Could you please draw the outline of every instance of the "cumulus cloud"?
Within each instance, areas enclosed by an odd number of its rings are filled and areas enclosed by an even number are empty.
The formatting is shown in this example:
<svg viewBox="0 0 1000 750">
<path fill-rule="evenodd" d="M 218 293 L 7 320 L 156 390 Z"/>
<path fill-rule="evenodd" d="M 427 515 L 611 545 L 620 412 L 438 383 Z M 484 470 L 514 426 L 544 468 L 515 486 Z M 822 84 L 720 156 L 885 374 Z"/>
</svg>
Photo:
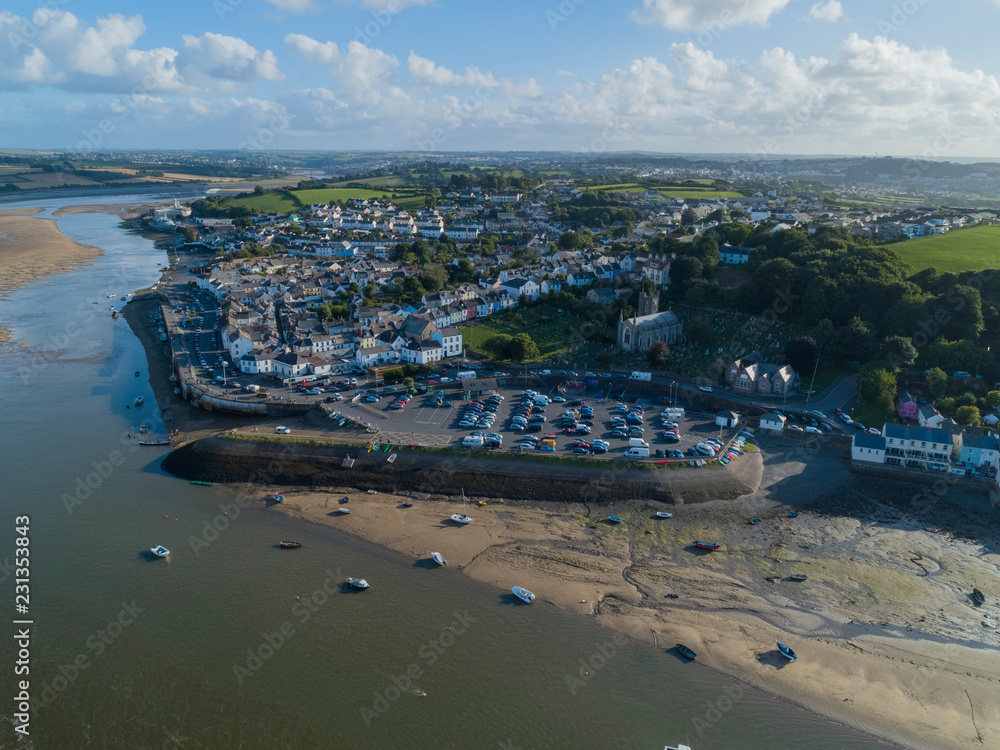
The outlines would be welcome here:
<svg viewBox="0 0 1000 750">
<path fill-rule="evenodd" d="M 482 73 L 478 68 L 468 67 L 463 75 L 457 74 L 445 67 L 437 65 L 429 59 L 422 57 L 411 51 L 407 62 L 409 71 L 420 85 L 453 88 L 459 88 L 481 86 L 496 86 L 497 82 L 491 73 Z"/>
<path fill-rule="evenodd" d="M 311 0 L 265 0 L 269 3 L 284 11 L 291 13 L 302 13 L 309 10 L 313 10 L 317 8 Z"/>
<path fill-rule="evenodd" d="M 643 0 L 643 7 L 632 11 L 631 18 L 641 24 L 661 25 L 672 30 L 686 30 L 719 25 L 727 27 L 749 24 L 765 24 L 771 16 L 783 9 L 791 0 L 705 0 Z"/>
<path fill-rule="evenodd" d="M 818 2 L 813 5 L 809 12 L 809 16 L 814 19 L 830 23 L 838 21 L 843 15 L 843 8 L 840 0 L 830 0 L 827 2 Z"/>
</svg>

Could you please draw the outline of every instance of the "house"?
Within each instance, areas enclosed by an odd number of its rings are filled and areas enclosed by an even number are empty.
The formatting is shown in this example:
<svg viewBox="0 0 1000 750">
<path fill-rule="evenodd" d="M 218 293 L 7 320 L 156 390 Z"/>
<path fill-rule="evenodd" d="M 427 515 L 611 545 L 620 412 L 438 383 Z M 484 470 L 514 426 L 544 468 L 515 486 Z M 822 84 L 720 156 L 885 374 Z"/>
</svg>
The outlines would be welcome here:
<svg viewBox="0 0 1000 750">
<path fill-rule="evenodd" d="M 940 427 L 945 418 L 937 411 L 933 404 L 928 403 L 919 405 L 917 411 L 917 421 L 920 426 L 933 428 Z"/>
<path fill-rule="evenodd" d="M 716 417 L 716 425 L 729 428 L 734 427 L 737 425 L 739 417 L 735 412 L 729 411 L 720 411 Z"/>
<path fill-rule="evenodd" d="M 773 413 L 768 413 L 761 417 L 760 424 L 760 428 L 764 430 L 770 430 L 776 432 L 781 432 L 784 428 L 786 418 L 784 416 Z"/>
<path fill-rule="evenodd" d="M 886 460 L 886 437 L 865 433 L 859 433 L 854 435 L 852 442 L 852 461 L 879 464 L 884 464 Z"/>
<path fill-rule="evenodd" d="M 900 418 L 906 421 L 917 421 L 920 409 L 916 399 L 907 390 L 903 390 L 899 395 L 897 401 L 897 411 Z"/>
<path fill-rule="evenodd" d="M 719 249 L 720 253 L 720 263 L 725 264 L 748 264 L 751 248 L 733 246 L 728 243 L 724 243 Z"/>
<path fill-rule="evenodd" d="M 650 279 L 655 283 L 657 287 L 663 287 L 669 285 L 669 273 L 670 259 L 649 258 L 643 265 L 641 271 L 642 276 Z"/>
<path fill-rule="evenodd" d="M 995 435 L 975 435 L 965 434 L 960 459 L 966 466 L 975 470 L 979 473 L 992 475 L 997 469 L 1000 462 L 1000 441 Z"/>
<path fill-rule="evenodd" d="M 523 294 L 530 300 L 536 300 L 540 292 L 540 288 L 538 284 L 531 279 L 523 278 L 514 278 L 504 282 L 500 285 L 500 289 L 508 293 L 513 299 L 517 299 Z"/>
<path fill-rule="evenodd" d="M 727 371 L 726 378 L 728 385 L 737 393 L 754 396 L 784 395 L 792 391 L 797 375 L 789 365 L 780 366 L 764 362 L 761 354 L 756 351 L 732 363 Z"/>
<path fill-rule="evenodd" d="M 609 305 L 615 302 L 619 297 L 612 288 L 593 288 L 586 293 L 587 299 L 600 305 Z"/>
<path fill-rule="evenodd" d="M 952 435 L 945 430 L 887 423 L 883 427 L 882 436 L 886 438 L 886 464 L 925 468 L 934 465 L 949 465 L 954 441 Z"/>
</svg>

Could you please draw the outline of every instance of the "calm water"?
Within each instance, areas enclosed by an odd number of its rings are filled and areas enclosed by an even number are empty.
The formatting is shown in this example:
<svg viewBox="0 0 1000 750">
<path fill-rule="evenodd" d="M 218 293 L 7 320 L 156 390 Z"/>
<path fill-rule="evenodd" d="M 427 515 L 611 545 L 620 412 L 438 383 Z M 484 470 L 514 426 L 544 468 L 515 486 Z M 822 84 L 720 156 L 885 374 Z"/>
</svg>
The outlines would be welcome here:
<svg viewBox="0 0 1000 750">
<path fill-rule="evenodd" d="M 588 621 L 543 605 L 513 606 L 508 595 L 470 581 L 454 570 L 430 570 L 412 560 L 338 533 L 264 511 L 221 511 L 234 497 L 222 488 L 196 487 L 161 472 L 162 448 L 130 448 L 122 438 L 139 425 L 132 399 L 143 394 L 147 404 L 138 411 L 154 433 L 164 433 L 146 379 L 145 355 L 123 320 L 109 320 L 107 295 L 147 286 L 165 259 L 146 239 L 125 235 L 114 216 L 79 214 L 59 219 L 62 230 L 83 243 L 99 245 L 107 254 L 93 267 L 33 284 L 0 303 L 0 317 L 30 349 L 7 346 L 0 357 L 0 456 L 4 479 L 0 513 L 0 562 L 13 562 L 14 516 L 30 515 L 32 694 L 46 703 L 31 720 L 31 742 L 17 742 L 9 722 L 1 723 L 0 748 L 81 748 L 508 748 L 661 748 L 668 742 L 707 748 L 857 750 L 885 746 L 847 730 L 645 644 L 621 640 Z M 0 668 L 1 715 L 11 718 L 13 579 L 1 568 L 4 619 Z M 374 587 L 361 594 L 342 591 L 340 580 L 364 575 Z M 189 542 L 214 521 L 223 530 L 196 551 Z M 147 560 L 142 551 L 160 543 L 173 550 L 169 560 Z M 299 538 L 305 546 L 294 553 L 273 548 L 279 538 Z M 585 662 L 589 680 L 572 682 Z M 82 203 L 72 198 L 45 205 Z"/>
</svg>

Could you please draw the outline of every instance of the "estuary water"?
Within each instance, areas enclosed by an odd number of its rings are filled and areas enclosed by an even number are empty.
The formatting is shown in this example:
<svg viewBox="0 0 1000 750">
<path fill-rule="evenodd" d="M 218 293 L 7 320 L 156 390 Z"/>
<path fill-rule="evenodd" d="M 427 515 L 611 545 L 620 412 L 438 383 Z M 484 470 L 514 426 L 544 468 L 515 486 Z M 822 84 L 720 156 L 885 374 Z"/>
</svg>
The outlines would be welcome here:
<svg viewBox="0 0 1000 750">
<path fill-rule="evenodd" d="M 469 580 L 453 569 L 430 570 L 395 552 L 273 512 L 240 508 L 226 488 L 193 486 L 160 470 L 164 449 L 139 447 L 125 436 L 145 421 L 153 438 L 165 434 L 147 378 L 145 353 L 123 319 L 111 320 L 108 307 L 122 295 L 155 282 L 166 257 L 149 240 L 124 232 L 112 214 L 71 214 L 58 220 L 68 236 L 106 251 L 93 266 L 38 281 L 0 301 L 0 322 L 13 328 L 14 340 L 0 352 L 0 454 L 4 483 L 0 498 L 0 586 L 3 608 L 0 660 L 0 747 L 45 750 L 167 748 L 181 749 L 376 748 L 508 750 L 538 748 L 657 750 L 680 741 L 697 750 L 866 750 L 888 746 L 649 645 L 631 641 L 548 605 L 514 606 L 509 594 Z M 34 706 L 27 740 L 15 735 L 14 618 L 31 618 L 30 691 Z M 29 516 L 30 602 L 28 615 L 14 614 L 14 541 L 17 516 Z M 39 200 L 45 207 L 137 200 L 129 195 Z M 347 576 L 366 577 L 372 590 L 354 594 L 341 584 Z M 146 551 L 159 543 L 172 550 L 168 559 L 155 559 Z M 304 543 L 299 551 L 278 550 L 277 541 L 292 538 Z"/>
</svg>

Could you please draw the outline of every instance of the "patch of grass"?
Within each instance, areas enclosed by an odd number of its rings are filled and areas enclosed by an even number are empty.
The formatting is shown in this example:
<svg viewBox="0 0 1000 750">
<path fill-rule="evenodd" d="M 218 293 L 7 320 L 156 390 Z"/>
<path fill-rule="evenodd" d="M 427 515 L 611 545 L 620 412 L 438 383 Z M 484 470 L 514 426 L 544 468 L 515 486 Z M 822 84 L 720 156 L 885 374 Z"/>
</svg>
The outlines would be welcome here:
<svg viewBox="0 0 1000 750">
<path fill-rule="evenodd" d="M 855 420 L 860 422 L 868 427 L 880 428 L 887 422 L 895 422 L 895 415 L 891 412 L 886 412 L 876 406 L 862 401 L 858 403 L 849 410 L 849 415 Z"/>
<path fill-rule="evenodd" d="M 892 244 L 890 248 L 898 253 L 914 272 L 933 267 L 940 272 L 958 273 L 1000 267 L 1000 226 L 981 226 L 953 231 L 933 237 L 914 239 Z"/>
<path fill-rule="evenodd" d="M 338 187 L 318 189 L 293 191 L 294 195 L 306 205 L 329 203 L 333 201 L 345 201 L 351 199 L 385 199 L 391 201 L 404 210 L 413 210 L 424 206 L 425 197 L 423 192 L 405 191 L 392 191 L 372 189 Z"/>
<path fill-rule="evenodd" d="M 816 369 L 815 378 L 814 380 L 811 373 L 800 373 L 802 390 L 808 390 L 811 386 L 817 395 L 830 386 L 838 377 L 853 374 L 857 371 L 849 368 L 823 365 Z"/>
<path fill-rule="evenodd" d="M 568 312 L 557 314 L 555 310 L 542 307 L 538 308 L 529 307 L 522 310 L 508 310 L 486 319 L 478 319 L 472 323 L 462 326 L 463 342 L 468 352 L 485 357 L 489 355 L 482 346 L 488 339 L 499 334 L 514 335 L 524 332 L 529 334 L 538 346 L 539 352 L 538 361 L 549 361 L 567 359 L 578 361 L 593 361 L 602 345 L 582 341 L 578 333 L 587 321 L 575 318 Z"/>
<path fill-rule="evenodd" d="M 291 213 L 299 210 L 299 207 L 292 198 L 283 193 L 269 193 L 262 195 L 254 195 L 232 199 L 230 205 L 258 211 L 262 213 Z"/>
</svg>

